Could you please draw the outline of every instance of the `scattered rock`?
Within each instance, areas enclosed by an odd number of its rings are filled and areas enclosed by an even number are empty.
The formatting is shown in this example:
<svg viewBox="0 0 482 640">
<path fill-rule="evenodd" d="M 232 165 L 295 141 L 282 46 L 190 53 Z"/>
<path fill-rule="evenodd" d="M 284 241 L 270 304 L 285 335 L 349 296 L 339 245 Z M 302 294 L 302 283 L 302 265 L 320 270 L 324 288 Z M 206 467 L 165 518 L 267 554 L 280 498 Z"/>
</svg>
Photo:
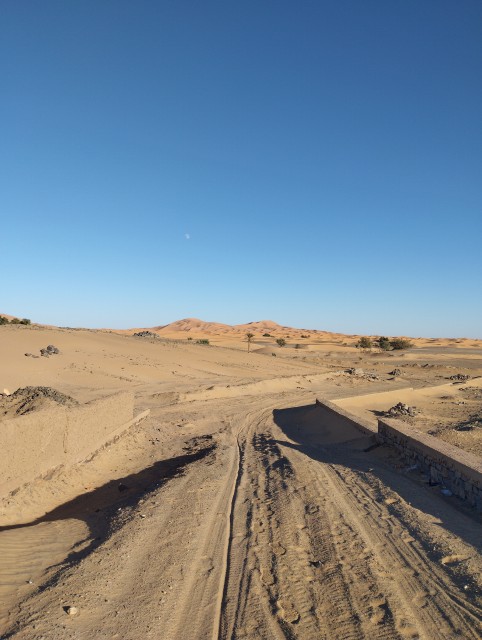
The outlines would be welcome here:
<svg viewBox="0 0 482 640">
<path fill-rule="evenodd" d="M 53 345 L 49 345 L 45 348 L 40 349 L 40 352 L 41 356 L 48 357 L 51 355 L 59 354 L 60 352 L 58 348 Z"/>
<path fill-rule="evenodd" d="M 395 368 L 393 371 L 389 372 L 388 376 L 389 375 L 396 376 L 401 376 L 402 374 L 401 370 L 399 368 Z"/>
<path fill-rule="evenodd" d="M 412 417 L 416 415 L 417 411 L 415 407 L 411 407 L 401 402 L 400 402 L 395 405 L 385 412 L 385 415 L 389 417 L 410 416 Z"/>
<path fill-rule="evenodd" d="M 364 374 L 364 370 L 360 368 L 349 368 L 344 371 L 350 375 L 360 376 Z"/>
<path fill-rule="evenodd" d="M 457 373 L 459 374 L 450 375 L 449 379 L 455 381 L 466 381 L 470 379 L 470 376 L 466 374 Z"/>
<path fill-rule="evenodd" d="M 320 567 L 324 564 L 323 563 L 321 560 L 315 560 L 313 561 L 309 561 L 309 563 L 311 566 L 319 568 Z"/>
<path fill-rule="evenodd" d="M 77 607 L 73 606 L 66 606 L 68 607 L 64 607 L 64 611 L 70 616 L 76 616 L 78 613 L 79 612 Z"/>
</svg>

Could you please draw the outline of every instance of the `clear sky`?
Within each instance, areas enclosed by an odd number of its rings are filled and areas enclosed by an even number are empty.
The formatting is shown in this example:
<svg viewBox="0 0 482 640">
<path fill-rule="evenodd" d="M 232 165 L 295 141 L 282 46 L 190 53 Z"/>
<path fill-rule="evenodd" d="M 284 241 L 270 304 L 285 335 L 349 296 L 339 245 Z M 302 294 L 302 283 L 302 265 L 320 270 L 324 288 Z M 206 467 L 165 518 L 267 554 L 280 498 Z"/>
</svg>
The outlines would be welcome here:
<svg viewBox="0 0 482 640">
<path fill-rule="evenodd" d="M 188 316 L 229 323 L 268 319 L 293 326 L 359 333 L 482 337 L 482 3 L 478 0 L 262 0 L 224 1 L 101 0 L 2 0 L 0 7 L 0 252 L 2 263 L 0 311 L 60 325 L 101 327 L 154 326 Z"/>
</svg>

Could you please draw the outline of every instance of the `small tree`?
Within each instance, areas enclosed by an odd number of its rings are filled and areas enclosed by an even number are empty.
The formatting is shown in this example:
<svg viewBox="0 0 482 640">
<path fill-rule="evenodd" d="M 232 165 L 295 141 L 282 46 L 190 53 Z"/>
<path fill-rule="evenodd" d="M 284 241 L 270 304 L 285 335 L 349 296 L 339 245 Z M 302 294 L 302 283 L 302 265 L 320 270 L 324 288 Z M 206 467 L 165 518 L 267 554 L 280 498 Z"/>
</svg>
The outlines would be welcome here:
<svg viewBox="0 0 482 640">
<path fill-rule="evenodd" d="M 356 346 L 362 349 L 367 350 L 372 348 L 372 342 L 370 338 L 368 337 L 361 337 Z"/>
<path fill-rule="evenodd" d="M 378 344 L 379 348 L 385 351 L 389 351 L 392 348 L 390 342 L 389 338 L 383 336 L 378 338 Z"/>
<path fill-rule="evenodd" d="M 254 334 L 250 333 L 246 333 L 246 337 L 248 346 L 248 354 L 250 351 L 250 347 L 253 337 L 254 339 Z"/>
<path fill-rule="evenodd" d="M 286 340 L 283 338 L 278 338 L 276 341 L 276 342 L 280 348 L 286 345 Z"/>
<path fill-rule="evenodd" d="M 20 324 L 26 325 L 30 325 L 31 324 L 31 320 L 26 318 L 23 318 L 20 322 Z"/>
<path fill-rule="evenodd" d="M 390 343 L 391 347 L 395 350 L 400 350 L 407 349 L 413 347 L 413 343 L 406 339 L 400 338 L 394 338 L 394 339 L 390 341 Z"/>
</svg>

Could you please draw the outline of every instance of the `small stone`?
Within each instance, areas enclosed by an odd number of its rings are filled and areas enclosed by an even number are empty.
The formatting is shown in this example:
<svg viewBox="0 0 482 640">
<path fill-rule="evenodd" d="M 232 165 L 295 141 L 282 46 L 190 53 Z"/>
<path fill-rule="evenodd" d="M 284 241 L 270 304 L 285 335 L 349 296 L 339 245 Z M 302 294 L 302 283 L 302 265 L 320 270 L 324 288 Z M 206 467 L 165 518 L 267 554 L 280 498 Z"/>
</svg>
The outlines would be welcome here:
<svg viewBox="0 0 482 640">
<path fill-rule="evenodd" d="M 78 608 L 74 606 L 69 606 L 64 608 L 65 612 L 70 616 L 74 616 L 78 614 Z"/>
<path fill-rule="evenodd" d="M 60 352 L 58 348 L 53 345 L 48 345 L 46 349 L 49 353 L 54 354 L 59 354 Z"/>
</svg>

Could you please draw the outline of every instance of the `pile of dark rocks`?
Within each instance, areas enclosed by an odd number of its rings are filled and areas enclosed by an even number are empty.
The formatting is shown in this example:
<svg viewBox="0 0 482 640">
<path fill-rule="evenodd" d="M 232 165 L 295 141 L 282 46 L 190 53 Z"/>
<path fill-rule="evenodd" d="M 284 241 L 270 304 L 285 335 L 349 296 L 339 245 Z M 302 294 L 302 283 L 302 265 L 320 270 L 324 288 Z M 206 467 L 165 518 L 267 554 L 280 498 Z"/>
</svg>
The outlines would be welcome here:
<svg viewBox="0 0 482 640">
<path fill-rule="evenodd" d="M 389 375 L 395 376 L 401 376 L 402 374 L 401 370 L 399 368 L 395 368 L 393 371 L 389 372 L 388 376 Z"/>
<path fill-rule="evenodd" d="M 464 374 L 458 373 L 458 374 L 451 375 L 449 379 L 455 381 L 459 381 L 461 382 L 466 381 L 470 379 L 470 376 L 466 374 Z"/>
<path fill-rule="evenodd" d="M 56 347 L 53 345 L 49 345 L 45 348 L 40 349 L 40 355 L 44 357 L 49 357 L 52 355 L 60 354 L 60 350 Z M 30 353 L 25 353 L 25 357 L 39 358 L 40 356 Z"/>
<path fill-rule="evenodd" d="M 134 337 L 145 338 L 152 338 L 156 339 L 160 338 L 158 334 L 150 331 L 145 330 L 145 331 L 138 332 L 133 334 Z"/>
<path fill-rule="evenodd" d="M 58 348 L 53 345 L 49 345 L 45 348 L 40 349 L 40 352 L 41 356 L 48 357 L 52 355 L 59 354 L 60 352 Z"/>
<path fill-rule="evenodd" d="M 79 403 L 75 399 L 57 390 L 50 387 L 40 386 L 29 386 L 24 388 L 20 388 L 10 395 L 0 393 L 0 415 L 14 417 L 18 415 L 24 415 L 33 411 L 44 408 L 51 402 L 68 407 L 76 407 Z"/>
<path fill-rule="evenodd" d="M 414 417 L 417 412 L 416 408 L 407 405 L 401 402 L 399 402 L 384 413 L 388 417 L 396 417 L 407 416 Z"/>
</svg>

